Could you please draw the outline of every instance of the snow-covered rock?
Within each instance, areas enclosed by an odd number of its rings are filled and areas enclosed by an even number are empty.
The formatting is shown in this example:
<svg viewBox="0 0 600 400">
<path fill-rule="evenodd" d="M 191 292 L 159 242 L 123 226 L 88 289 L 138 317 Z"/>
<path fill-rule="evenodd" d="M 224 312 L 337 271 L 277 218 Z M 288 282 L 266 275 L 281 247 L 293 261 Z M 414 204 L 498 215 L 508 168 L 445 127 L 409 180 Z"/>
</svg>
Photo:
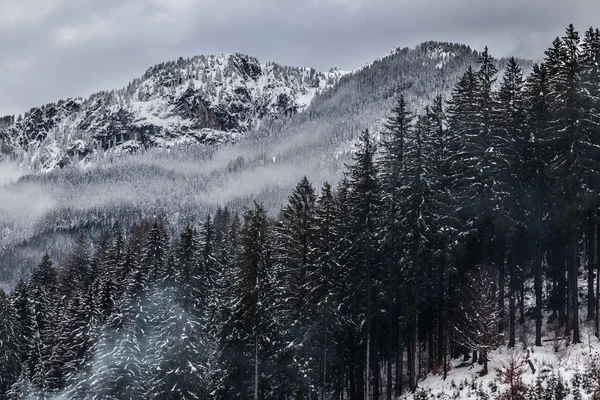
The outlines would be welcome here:
<svg viewBox="0 0 600 400">
<path fill-rule="evenodd" d="M 234 141 L 242 134 L 255 128 L 262 119 L 290 116 L 306 109 L 316 94 L 333 86 L 346 72 L 335 68 L 323 74 L 311 68 L 286 67 L 275 63 L 262 64 L 255 58 L 237 53 L 214 56 L 200 56 L 163 63 L 151 67 L 142 77 L 131 82 L 122 89 L 96 93 L 86 99 L 68 99 L 32 109 L 22 117 L 8 116 L 0 119 L 0 152 L 6 154 L 43 153 L 56 153 L 57 146 L 70 157 L 85 157 L 88 152 L 113 149 L 127 143 L 128 150 L 132 150 L 131 141 L 141 146 L 168 146 L 186 141 L 207 144 L 217 144 Z M 65 154 L 54 154 L 46 159 L 40 169 L 51 169 L 61 165 Z"/>
</svg>

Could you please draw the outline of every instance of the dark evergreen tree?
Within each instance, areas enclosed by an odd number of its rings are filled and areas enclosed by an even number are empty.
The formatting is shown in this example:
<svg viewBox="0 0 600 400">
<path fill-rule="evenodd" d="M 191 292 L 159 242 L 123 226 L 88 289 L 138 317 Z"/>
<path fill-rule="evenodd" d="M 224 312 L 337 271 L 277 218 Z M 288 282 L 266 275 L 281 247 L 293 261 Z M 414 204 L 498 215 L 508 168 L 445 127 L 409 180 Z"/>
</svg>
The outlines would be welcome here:
<svg viewBox="0 0 600 400">
<path fill-rule="evenodd" d="M 334 335 L 341 323 L 337 310 L 337 301 L 339 293 L 338 285 L 340 281 L 338 255 L 339 250 L 338 246 L 339 242 L 336 227 L 336 204 L 331 186 L 326 182 L 323 186 L 316 203 L 313 232 L 313 243 L 311 247 L 311 257 L 314 261 L 314 267 L 307 276 L 307 293 L 311 309 L 312 318 L 311 325 L 311 336 L 313 340 L 310 344 L 312 357 L 315 361 L 313 370 L 316 375 L 315 381 L 319 382 L 320 397 L 324 399 L 326 395 L 333 387 L 330 376 L 339 373 L 333 345 L 335 336 Z"/>
<path fill-rule="evenodd" d="M 347 320 L 352 324 L 348 329 L 354 330 L 347 339 L 348 363 L 350 367 L 350 397 L 358 399 L 370 398 L 371 386 L 371 372 L 379 373 L 378 358 L 374 356 L 376 348 L 372 340 L 381 317 L 375 310 L 380 310 L 382 277 L 377 249 L 376 229 L 381 207 L 381 193 L 378 178 L 378 171 L 375 161 L 376 147 L 368 131 L 364 130 L 360 136 L 358 149 L 353 158 L 354 162 L 348 169 L 348 181 L 349 194 L 348 199 L 349 213 L 346 217 L 347 231 L 350 236 L 346 239 L 350 244 L 348 257 L 343 266 L 348 282 L 348 297 L 343 300 Z"/>
<path fill-rule="evenodd" d="M 495 145 L 494 150 L 501 155 L 496 159 L 504 163 L 496 168 L 496 180 L 506 182 L 506 194 L 501 197 L 504 202 L 501 206 L 506 210 L 504 218 L 494 222 L 500 235 L 508 235 L 511 239 L 511 260 L 509 264 L 510 277 L 509 290 L 509 347 L 514 347 L 516 338 L 516 308 L 517 282 L 519 275 L 518 257 L 520 244 L 519 238 L 523 238 L 525 215 L 523 215 L 524 205 L 524 193 L 523 186 L 525 179 L 523 174 L 526 157 L 525 149 L 526 139 L 524 130 L 525 114 L 523 95 L 523 76 L 522 71 L 515 58 L 510 58 L 507 65 L 497 96 L 495 131 L 493 135 Z"/>
<path fill-rule="evenodd" d="M 387 345 L 389 356 L 387 362 L 388 375 L 387 380 L 388 400 L 392 395 L 392 382 L 391 375 L 394 349 L 397 354 L 396 358 L 402 357 L 402 346 L 398 346 L 393 333 L 401 340 L 402 336 L 399 325 L 402 302 L 402 290 L 403 284 L 400 272 L 402 267 L 402 247 L 400 239 L 403 233 L 403 229 L 400 223 L 401 203 L 402 205 L 401 190 L 404 176 L 406 142 L 412 130 L 412 116 L 403 96 L 401 95 L 386 125 L 382 146 L 382 153 L 379 163 L 381 173 L 382 202 L 380 235 L 386 255 L 387 295 L 388 322 L 387 322 L 389 334 Z M 396 395 L 402 392 L 401 378 L 396 377 Z"/>
<path fill-rule="evenodd" d="M 270 259 L 271 243 L 269 236 L 269 222 L 263 206 L 255 204 L 253 208 L 246 211 L 244 215 L 244 223 L 239 234 L 239 245 L 235 260 L 236 277 L 232 284 L 231 295 L 220 341 L 222 370 L 227 371 L 217 390 L 222 398 L 255 399 L 261 398 L 269 383 L 267 372 L 269 365 L 267 361 L 273 343 L 272 337 L 270 310 L 272 291 L 272 260 Z"/>
<path fill-rule="evenodd" d="M 310 326 L 314 316 L 314 305 L 310 301 L 310 289 L 307 278 L 315 272 L 314 248 L 314 225 L 316 196 L 312 185 L 305 176 L 296 186 L 289 197 L 288 202 L 282 210 L 280 220 L 276 227 L 274 238 L 274 273 L 279 283 L 276 289 L 278 299 L 277 322 L 284 341 L 281 357 L 285 360 L 281 364 L 289 364 L 292 378 L 288 380 L 288 390 L 301 398 L 308 398 L 310 387 L 318 379 L 314 373 L 315 363 L 311 362 L 312 356 L 310 349 L 312 341 Z"/>
<path fill-rule="evenodd" d="M 437 304 L 437 310 L 432 313 L 437 315 L 437 356 L 436 365 L 441 366 L 445 377 L 447 371 L 448 339 L 448 304 L 450 300 L 450 290 L 449 285 L 450 279 L 455 274 L 456 264 L 457 238 L 459 223 L 456 215 L 457 201 L 452 191 L 452 173 L 451 166 L 454 153 L 456 149 L 454 145 L 456 138 L 451 135 L 451 131 L 447 127 L 447 119 L 444 104 L 441 96 L 437 96 L 431 106 L 427 108 L 425 116 L 427 123 L 422 124 L 423 138 L 427 143 L 427 148 L 430 165 L 428 165 L 431 197 L 436 214 L 436 228 L 430 238 L 428 247 L 431 252 L 432 271 L 431 283 L 437 287 L 437 296 L 433 296 L 430 301 Z M 433 343 L 430 343 L 430 353 L 433 347 Z M 435 329 L 431 325 L 430 330 Z M 428 317 L 433 320 L 433 316 Z"/>
<path fill-rule="evenodd" d="M 5 398 L 6 394 L 20 377 L 22 365 L 21 358 L 21 327 L 17 318 L 17 314 L 15 309 L 9 298 L 4 291 L 0 289 L 0 398 Z"/>
<path fill-rule="evenodd" d="M 545 176 L 546 165 L 548 161 L 546 155 L 549 122 L 550 118 L 549 105 L 548 70 L 544 64 L 534 66 L 525 86 L 526 107 L 528 111 L 525 122 L 526 129 L 530 136 L 525 146 L 525 159 L 524 168 L 526 176 L 525 186 L 530 194 L 529 204 L 532 211 L 528 220 L 528 225 L 532 227 L 535 246 L 534 285 L 536 300 L 535 318 L 536 322 L 536 336 L 535 340 L 536 346 L 541 346 L 543 306 L 542 302 L 543 258 L 543 217 L 547 209 L 546 195 L 548 191 Z"/>
</svg>

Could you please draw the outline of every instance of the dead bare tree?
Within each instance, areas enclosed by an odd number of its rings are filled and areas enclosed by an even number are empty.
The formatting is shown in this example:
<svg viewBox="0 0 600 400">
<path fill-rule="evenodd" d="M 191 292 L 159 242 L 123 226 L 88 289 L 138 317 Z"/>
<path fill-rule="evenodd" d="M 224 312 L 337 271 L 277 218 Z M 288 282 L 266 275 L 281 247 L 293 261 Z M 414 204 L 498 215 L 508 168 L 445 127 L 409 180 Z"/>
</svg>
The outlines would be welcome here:
<svg viewBox="0 0 600 400">
<path fill-rule="evenodd" d="M 453 326 L 455 343 L 459 346 L 476 350 L 480 356 L 480 361 L 483 365 L 482 375 L 488 374 L 488 355 L 490 350 L 495 348 L 500 344 L 503 334 L 498 330 L 501 319 L 500 311 L 497 306 L 498 289 L 496 284 L 497 280 L 497 271 L 491 266 L 481 266 L 466 274 L 466 282 L 460 289 L 459 297 L 460 301 L 459 308 L 460 314 Z"/>
</svg>

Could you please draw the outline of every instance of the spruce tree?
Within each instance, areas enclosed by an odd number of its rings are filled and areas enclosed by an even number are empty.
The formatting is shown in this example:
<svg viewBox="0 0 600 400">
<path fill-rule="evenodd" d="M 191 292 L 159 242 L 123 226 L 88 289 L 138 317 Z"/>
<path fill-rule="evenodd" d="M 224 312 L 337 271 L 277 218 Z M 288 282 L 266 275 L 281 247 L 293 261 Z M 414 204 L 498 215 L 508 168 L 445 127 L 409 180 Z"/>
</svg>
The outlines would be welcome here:
<svg viewBox="0 0 600 400">
<path fill-rule="evenodd" d="M 523 235 L 525 217 L 523 213 L 525 197 L 523 187 L 525 179 L 523 172 L 526 160 L 526 139 L 524 131 L 525 115 L 523 96 L 523 76 L 521 68 L 514 57 L 509 59 L 497 96 L 493 136 L 494 150 L 500 155 L 495 159 L 503 163 L 496 167 L 496 180 L 505 182 L 506 191 L 500 200 L 504 202 L 499 205 L 504 208 L 504 214 L 496 218 L 496 231 L 501 235 L 508 235 L 511 239 L 511 250 L 509 296 L 509 347 L 514 347 L 516 338 L 516 297 L 518 273 L 517 256 L 519 249 L 517 245 L 518 237 Z"/>
<path fill-rule="evenodd" d="M 455 149 L 456 139 L 448 128 L 448 121 L 442 97 L 437 95 L 431 106 L 427 108 L 425 116 L 428 120 L 426 124 L 422 125 L 424 139 L 427 144 L 429 163 L 429 177 L 432 201 L 436 216 L 436 229 L 429 242 L 431 252 L 433 270 L 431 271 L 436 277 L 431 279 L 432 284 L 437 286 L 438 291 L 437 296 L 437 309 L 438 322 L 437 365 L 443 365 L 444 376 L 447 372 L 448 338 L 448 303 L 450 299 L 450 293 L 449 282 L 455 271 L 455 254 L 458 248 L 457 241 L 459 223 L 456 215 L 457 205 L 457 200 L 453 194 L 451 166 Z"/>
<path fill-rule="evenodd" d="M 0 398 L 3 398 L 13 385 L 20 377 L 22 364 L 21 359 L 21 330 L 15 309 L 9 298 L 4 291 L 0 288 Z"/>
<path fill-rule="evenodd" d="M 181 399 L 194 399 L 207 397 L 208 357 L 212 352 L 209 334 L 208 315 L 208 297 L 206 287 L 206 278 L 198 249 L 198 241 L 195 230 L 189 227 L 182 232 L 178 246 L 173 257 L 168 263 L 167 272 L 162 282 L 160 305 L 156 305 L 160 315 L 153 352 L 157 355 L 157 367 L 154 371 L 148 394 L 150 398 Z"/>
<path fill-rule="evenodd" d="M 103 330 L 99 337 L 91 367 L 92 372 L 89 376 L 89 398 L 96 399 L 116 398 L 127 400 L 143 399 L 146 394 L 147 373 L 144 367 L 144 359 L 138 338 L 135 317 L 126 311 L 130 308 L 125 297 L 117 306 L 107 325 Z"/>
<path fill-rule="evenodd" d="M 434 165 L 432 158 L 431 143 L 425 134 L 430 130 L 428 126 L 430 120 L 425 116 L 420 116 L 416 127 L 413 131 L 407 146 L 404 184 L 401 189 L 401 196 L 403 200 L 400 217 L 400 223 L 403 228 L 402 242 L 404 247 L 405 257 L 404 279 L 410 282 L 408 286 L 409 314 L 411 331 L 410 336 L 410 357 L 411 361 L 410 370 L 410 389 L 414 392 L 417 386 L 419 369 L 418 360 L 418 349 L 422 291 L 421 287 L 425 280 L 427 266 L 432 264 L 432 255 L 427 243 L 435 241 L 434 235 L 437 230 L 438 211 L 436 205 L 432 178 L 434 174 L 428 169 Z"/>
<path fill-rule="evenodd" d="M 313 339 L 310 335 L 310 323 L 313 319 L 313 305 L 310 301 L 308 281 L 308 277 L 314 273 L 314 258 L 315 254 L 311 251 L 314 246 L 314 236 L 313 229 L 314 225 L 316 196 L 312 185 L 305 176 L 295 187 L 281 213 L 280 220 L 276 227 L 274 238 L 274 273 L 279 283 L 277 290 L 278 303 L 277 322 L 285 343 L 282 347 L 282 364 L 291 363 L 289 373 L 294 376 L 287 390 L 297 392 L 295 396 L 308 397 L 310 381 L 317 379 L 312 371 L 315 366 L 311 361 L 310 346 Z"/>
<path fill-rule="evenodd" d="M 358 149 L 353 158 L 354 163 L 348 167 L 348 183 L 350 194 L 347 200 L 350 208 L 347 219 L 350 248 L 347 261 L 343 267 L 348 278 L 348 298 L 344 300 L 348 319 L 354 325 L 351 329 L 355 330 L 357 335 L 350 335 L 347 344 L 352 364 L 356 365 L 352 372 L 354 386 L 350 389 L 352 398 L 362 399 L 370 397 L 371 383 L 371 368 L 378 372 L 377 360 L 373 358 L 372 345 L 373 331 L 377 326 L 376 318 L 381 317 L 373 311 L 379 309 L 382 279 L 376 241 L 376 225 L 381 211 L 381 193 L 378 178 L 378 171 L 375 161 L 376 147 L 368 131 L 364 130 L 360 135 Z"/>
<path fill-rule="evenodd" d="M 338 233 L 336 229 L 336 203 L 331 186 L 326 182 L 322 187 L 316 203 L 313 233 L 314 240 L 310 250 L 314 261 L 314 267 L 307 277 L 307 291 L 312 310 L 312 357 L 319 363 L 313 367 L 317 375 L 316 381 L 320 383 L 320 397 L 325 399 L 325 394 L 331 386 L 329 380 L 328 371 L 335 370 L 335 359 L 333 349 L 334 333 L 341 324 L 340 317 L 337 312 L 338 285 L 341 278 L 339 274 L 338 247 Z"/>
<path fill-rule="evenodd" d="M 546 155 L 548 133 L 548 126 L 550 118 L 549 105 L 548 71 L 544 63 L 534 65 L 525 85 L 525 99 L 527 112 L 525 123 L 529 138 L 525 147 L 525 163 L 524 168 L 528 177 L 525 182 L 525 186 L 530 194 L 530 202 L 532 210 L 529 220 L 529 226 L 533 227 L 535 242 L 534 287 L 536 299 L 535 313 L 536 327 L 536 335 L 535 342 L 536 346 L 542 346 L 542 318 L 543 306 L 542 302 L 543 258 L 543 217 L 547 208 L 546 195 L 548 190 L 545 178 L 545 172 L 548 161 Z"/>
<path fill-rule="evenodd" d="M 270 314 L 270 297 L 272 293 L 272 260 L 270 259 L 271 243 L 269 236 L 269 222 L 264 208 L 255 202 L 255 206 L 244 213 L 244 223 L 239 233 L 239 242 L 235 260 L 236 278 L 232 283 L 231 294 L 228 304 L 227 319 L 224 324 L 221 340 L 221 365 L 227 368 L 227 375 L 221 383 L 219 390 L 223 398 L 258 399 L 267 381 L 268 356 L 271 349 L 272 321 Z M 223 351 L 223 347 L 232 350 L 232 354 Z"/>
<path fill-rule="evenodd" d="M 406 142 L 412 130 L 412 123 L 413 117 L 403 96 L 401 94 L 386 124 L 381 147 L 382 153 L 379 161 L 382 201 L 380 235 L 386 253 L 385 264 L 387 279 L 387 322 L 389 334 L 387 346 L 390 353 L 387 364 L 388 371 L 387 384 L 388 400 L 392 394 L 392 381 L 391 377 L 392 353 L 396 346 L 392 333 L 393 332 L 400 336 L 399 316 L 401 312 L 402 281 L 400 272 L 401 268 L 402 254 L 401 237 L 403 230 L 399 222 L 400 208 L 402 201 L 400 190 L 403 182 L 405 162 Z"/>
</svg>

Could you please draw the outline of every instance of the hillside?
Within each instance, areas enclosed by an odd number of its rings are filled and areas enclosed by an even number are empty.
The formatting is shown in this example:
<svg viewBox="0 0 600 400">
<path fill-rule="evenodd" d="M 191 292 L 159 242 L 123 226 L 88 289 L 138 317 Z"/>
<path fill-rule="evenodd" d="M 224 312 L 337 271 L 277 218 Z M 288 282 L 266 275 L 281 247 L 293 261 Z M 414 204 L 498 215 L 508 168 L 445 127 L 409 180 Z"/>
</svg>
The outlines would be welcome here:
<svg viewBox="0 0 600 400">
<path fill-rule="evenodd" d="M 0 129 L 4 134 L 4 148 L 11 149 L 6 157 L 18 160 L 25 168 L 33 168 L 33 173 L 2 189 L 12 201 L 1 208 L 3 233 L 0 237 L 0 280 L 14 283 L 19 277 L 25 277 L 38 260 L 42 248 L 50 248 L 58 258 L 71 243 L 73 233 L 84 228 L 90 233 L 113 227 L 117 220 L 123 228 L 147 215 L 166 214 L 174 231 L 187 223 L 200 223 L 218 204 L 240 210 L 255 199 L 264 203 L 271 213 L 277 213 L 289 190 L 304 174 L 316 182 L 336 182 L 353 151 L 355 139 L 365 127 L 379 133 L 399 93 L 403 93 L 414 111 L 422 110 L 438 92 L 447 96 L 454 83 L 466 68 L 476 62 L 478 53 L 466 46 L 448 43 L 426 42 L 413 49 L 398 48 L 349 74 L 336 70 L 323 74 L 308 69 L 286 68 L 271 64 L 262 65 L 245 56 L 201 57 L 155 66 L 125 89 L 97 94 L 85 100 L 69 100 L 35 109 L 24 118 Z M 213 110 L 228 110 L 226 119 L 211 128 L 205 126 L 203 120 L 183 112 L 172 103 L 185 93 L 205 96 Z M 193 81 L 173 79 L 175 72 L 188 77 L 210 65 L 212 72 Z M 285 92 L 293 111 L 285 115 L 276 105 L 276 99 Z M 138 137 L 124 135 L 127 130 L 140 133 Z M 142 129 L 147 123 L 152 126 L 146 135 Z M 239 105 L 242 92 L 249 96 Z M 148 98 L 140 99 L 140 93 L 151 93 Z M 254 61 L 240 65 L 240 59 Z M 116 123 L 119 115 L 128 117 Z M 32 196 L 40 200 L 31 205 Z M 21 205 L 17 213 L 13 204 Z"/>
</svg>

